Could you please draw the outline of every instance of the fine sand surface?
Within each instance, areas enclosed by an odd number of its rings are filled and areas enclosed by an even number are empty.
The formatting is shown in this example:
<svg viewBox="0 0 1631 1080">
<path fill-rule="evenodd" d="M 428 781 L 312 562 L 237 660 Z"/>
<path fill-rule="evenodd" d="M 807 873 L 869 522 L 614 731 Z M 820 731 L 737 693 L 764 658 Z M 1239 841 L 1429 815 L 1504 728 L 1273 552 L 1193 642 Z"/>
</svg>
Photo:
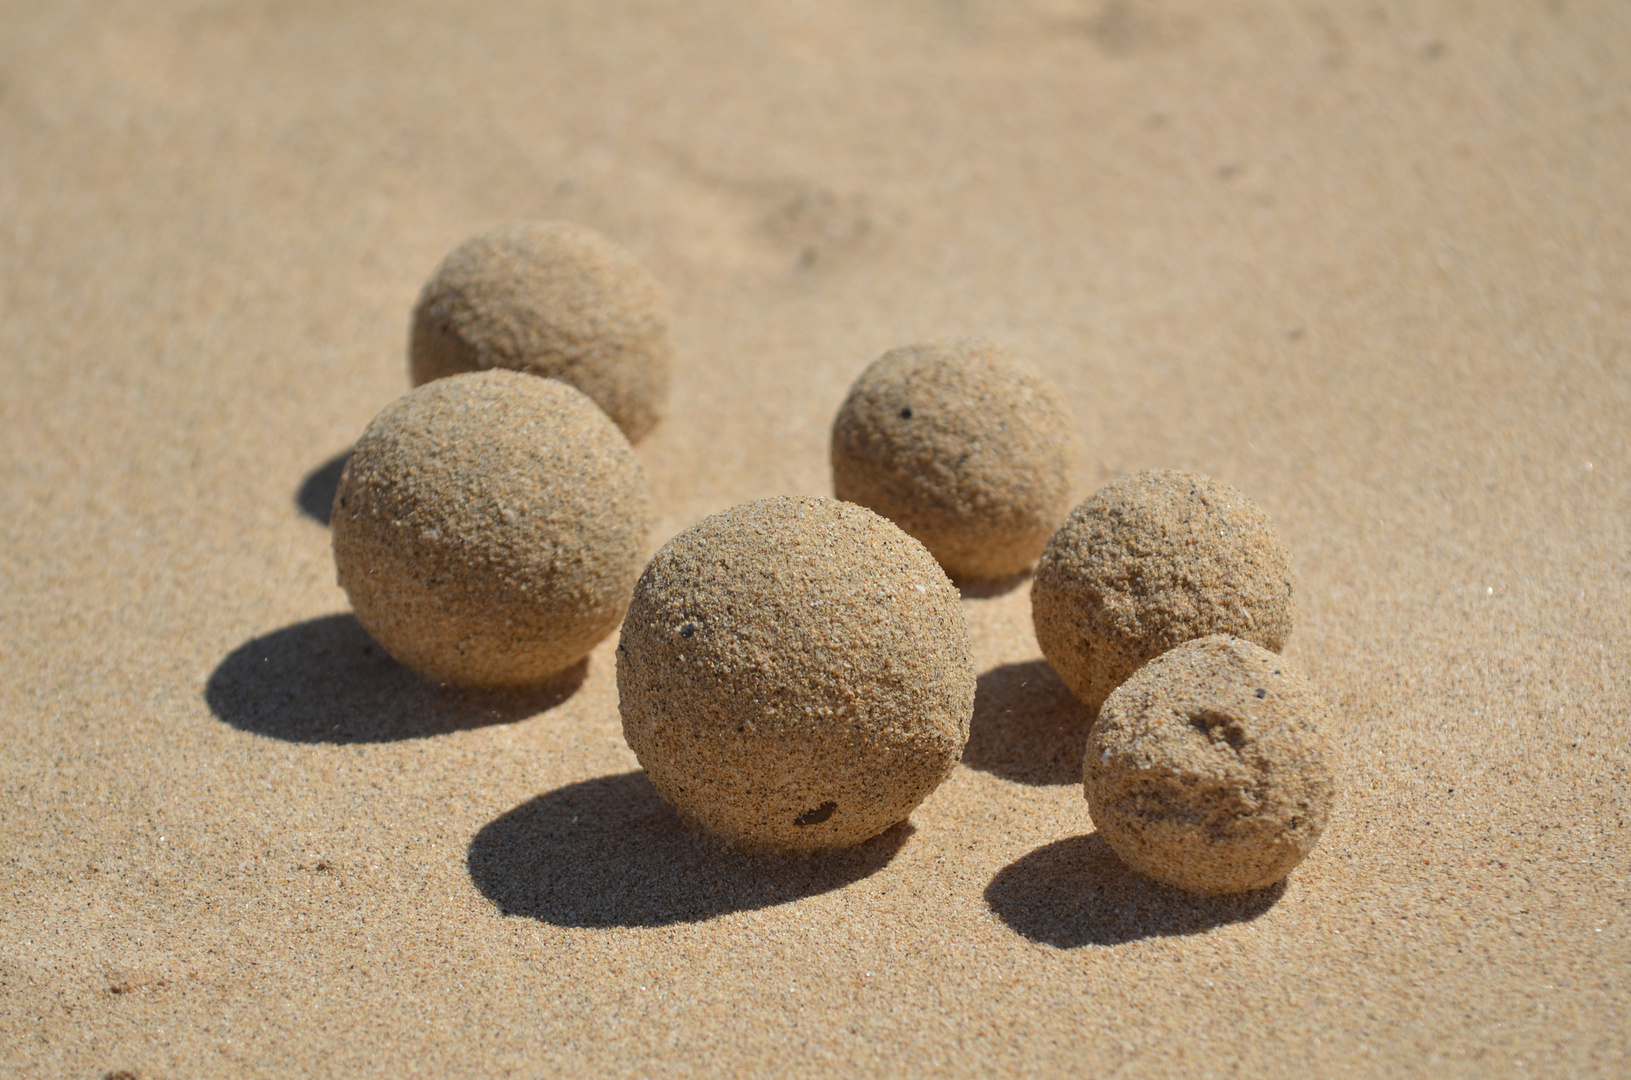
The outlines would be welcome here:
<svg viewBox="0 0 1631 1080">
<path fill-rule="evenodd" d="M 816 2 L 13 2 L 0 15 L 0 1069 L 14 1076 L 1232 1075 L 1623 1076 L 1631 1069 L 1631 728 L 1631 5 L 1620 1 L 1294 3 L 1247 0 L 826 0 Z M 1200 470 L 1247 493 L 1270 514 L 1297 561 L 1299 620 L 1287 651 L 1332 704 L 1343 794 L 1322 843 L 1282 888 L 1233 900 L 1195 901 L 1130 875 L 1094 835 L 1078 781 L 1085 717 L 1038 655 L 1025 580 L 964 592 L 980 683 L 964 764 L 903 825 L 852 852 L 801 862 L 736 856 L 686 832 L 644 779 L 620 734 L 611 639 L 553 687 L 490 698 L 438 689 L 386 660 L 346 612 L 323 519 L 341 455 L 375 412 L 406 390 L 408 317 L 422 282 L 455 243 L 510 218 L 573 219 L 637 252 L 673 293 L 677 352 L 671 415 L 637 447 L 654 489 L 657 543 L 711 512 L 754 497 L 830 493 L 827 429 L 855 374 L 889 347 L 958 333 L 990 336 L 1055 379 L 1080 424 L 1079 496 L 1140 467 Z"/>
</svg>

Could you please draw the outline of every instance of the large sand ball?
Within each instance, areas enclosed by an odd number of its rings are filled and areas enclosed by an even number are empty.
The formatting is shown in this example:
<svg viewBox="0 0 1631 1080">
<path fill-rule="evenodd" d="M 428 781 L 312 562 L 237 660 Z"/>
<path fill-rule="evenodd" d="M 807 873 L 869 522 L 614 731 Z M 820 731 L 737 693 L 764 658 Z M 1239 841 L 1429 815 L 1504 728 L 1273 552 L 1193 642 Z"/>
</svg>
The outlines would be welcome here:
<svg viewBox="0 0 1631 1080">
<path fill-rule="evenodd" d="M 620 431 L 588 397 L 564 383 L 504 370 L 455 376 L 426 384 L 386 408 L 368 425 L 344 468 L 332 508 L 333 546 L 338 576 L 362 624 L 396 659 L 434 680 L 470 686 L 516 686 L 541 682 L 573 665 L 618 625 L 641 566 L 648 516 L 646 486 L 638 459 Z"/>
<path fill-rule="evenodd" d="M 631 441 L 637 441 L 659 420 L 667 401 L 670 374 L 669 309 L 662 289 L 635 256 L 589 228 L 562 222 L 506 224 L 467 241 L 448 255 L 425 286 L 414 311 L 410 345 L 411 378 L 416 386 L 457 373 L 503 368 L 559 379 L 583 391 L 616 422 Z"/>
<path fill-rule="evenodd" d="M 780 497 L 744 504 L 710 517 L 671 539 L 653 558 L 636 586 L 618 649 L 618 687 L 625 736 L 659 792 L 683 813 L 735 844 L 754 848 L 813 849 L 856 844 L 905 819 L 954 767 L 968 738 L 976 682 L 959 594 L 924 547 L 883 518 L 859 506 L 817 497 Z"/>
<path fill-rule="evenodd" d="M 1032 588 L 1033 620 L 1042 652 L 1078 698 L 1092 710 L 1144 663 L 1183 642 L 1216 633 L 1229 633 L 1278 652 L 1290 636 L 1295 608 L 1291 557 L 1265 513 L 1241 493 L 1201 474 L 1155 469 L 1112 482 L 1076 508 L 1046 545 Z"/>
<path fill-rule="evenodd" d="M 1314 848 L 1328 819 L 1335 793 L 1328 745 L 1319 727 L 1330 722 L 1325 704 L 1281 656 L 1238 638 L 1218 634 L 1185 643 L 1148 663 L 1107 698 L 1089 736 L 1084 765 L 1084 790 L 1095 827 L 1126 864 L 1149 877 L 1197 894 L 1240 893 L 1277 883 Z"/>
</svg>

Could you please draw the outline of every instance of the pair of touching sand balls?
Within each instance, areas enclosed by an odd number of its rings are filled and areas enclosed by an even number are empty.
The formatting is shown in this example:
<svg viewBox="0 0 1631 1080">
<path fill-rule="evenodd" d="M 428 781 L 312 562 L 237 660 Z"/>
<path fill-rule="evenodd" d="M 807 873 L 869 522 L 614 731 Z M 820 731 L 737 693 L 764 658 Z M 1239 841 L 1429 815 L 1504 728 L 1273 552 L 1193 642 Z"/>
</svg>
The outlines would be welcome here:
<svg viewBox="0 0 1631 1080">
<path fill-rule="evenodd" d="M 1143 473 L 1111 485 L 1066 516 L 1075 450 L 1066 406 L 1036 372 L 984 340 L 938 342 L 888 352 L 857 379 L 832 428 L 835 499 L 789 497 L 749 503 L 709 518 L 675 537 L 639 572 L 647 525 L 647 490 L 630 443 L 659 417 L 668 382 L 667 312 L 659 289 L 632 256 L 575 225 L 494 229 L 451 253 L 421 294 L 409 347 L 416 390 L 380 414 L 359 441 L 336 492 L 334 545 L 339 576 L 363 624 L 395 657 L 436 680 L 480 687 L 539 683 L 575 664 L 622 620 L 617 677 L 626 738 L 660 793 L 691 819 L 740 846 L 807 850 L 859 843 L 904 819 L 952 770 L 968 737 L 976 682 L 958 592 L 950 581 L 1012 577 L 1038 561 L 1032 599 L 1039 642 L 1072 691 L 1098 713 L 1083 769 L 1094 824 L 1127 863 L 1152 877 L 1200 893 L 1241 891 L 1277 882 L 1317 841 L 1333 792 L 1317 728 L 1324 706 L 1278 656 L 1292 618 L 1289 559 L 1264 515 L 1240 494 L 1193 473 Z"/>
<path fill-rule="evenodd" d="M 1291 634 L 1295 599 L 1289 554 L 1265 514 L 1240 492 L 1200 474 L 1158 469 L 1115 481 L 1075 508 L 1049 540 L 1036 569 L 1032 592 L 1033 623 L 1043 653 L 1073 693 L 1096 715 L 1084 755 L 1084 788 L 1095 827 L 1126 864 L 1150 877 L 1198 894 L 1233 893 L 1264 887 L 1280 880 L 1315 846 L 1335 795 L 1327 747 L 1318 731 L 1327 711 L 1307 683 L 1277 654 Z"/>
<path fill-rule="evenodd" d="M 338 578 L 364 627 L 397 659 L 436 681 L 475 687 L 515 687 L 540 683 L 571 668 L 620 623 L 645 552 L 649 507 L 644 476 L 632 446 L 661 416 L 669 386 L 668 305 L 656 281 L 634 256 L 589 229 L 565 223 L 517 223 L 483 233 L 448 254 L 424 288 L 412 316 L 409 355 L 414 390 L 374 418 L 347 459 L 330 516 Z"/>
</svg>

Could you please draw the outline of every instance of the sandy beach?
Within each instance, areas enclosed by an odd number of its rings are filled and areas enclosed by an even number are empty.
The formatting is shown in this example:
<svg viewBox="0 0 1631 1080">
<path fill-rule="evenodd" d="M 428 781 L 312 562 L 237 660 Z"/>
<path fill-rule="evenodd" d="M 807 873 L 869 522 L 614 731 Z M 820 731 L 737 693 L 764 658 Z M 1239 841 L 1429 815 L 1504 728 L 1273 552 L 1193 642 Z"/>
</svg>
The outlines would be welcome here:
<svg viewBox="0 0 1631 1080">
<path fill-rule="evenodd" d="M 1160 0 L 902 0 L 898 3 L 274 2 L 65 3 L 0 3 L 0 469 L 0 1072 L 20 1077 L 401 1076 L 1626 1076 L 1631 1066 L 1631 6 L 1614 0 L 1297 4 Z M 1286 651 L 1332 707 L 1341 796 L 1321 843 L 1282 886 L 1226 900 L 1198 900 L 1133 875 L 1094 833 L 1080 783 L 1088 717 L 1042 658 L 1031 626 L 1029 578 L 963 590 L 979 685 L 964 760 L 904 824 L 841 854 L 794 859 L 736 854 L 686 828 L 641 773 L 618 719 L 613 636 L 564 678 L 534 691 L 486 695 L 427 684 L 373 645 L 336 584 L 327 518 L 340 460 L 372 416 L 407 390 L 409 312 L 438 259 L 468 236 L 513 219 L 578 221 L 635 252 L 670 292 L 676 352 L 670 413 L 638 446 L 657 514 L 650 549 L 707 515 L 752 498 L 831 494 L 829 427 L 853 379 L 886 349 L 946 335 L 985 335 L 1036 366 L 1062 391 L 1078 425 L 1077 498 L 1145 467 L 1201 471 L 1250 495 L 1271 517 L 1296 561 L 1298 621 Z"/>
</svg>

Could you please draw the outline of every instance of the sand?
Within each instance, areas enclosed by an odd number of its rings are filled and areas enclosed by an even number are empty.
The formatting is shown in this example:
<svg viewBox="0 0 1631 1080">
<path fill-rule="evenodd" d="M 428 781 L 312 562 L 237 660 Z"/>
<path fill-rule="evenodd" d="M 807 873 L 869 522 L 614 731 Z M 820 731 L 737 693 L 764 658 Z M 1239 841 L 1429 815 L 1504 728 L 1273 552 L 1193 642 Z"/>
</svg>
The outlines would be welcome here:
<svg viewBox="0 0 1631 1080">
<path fill-rule="evenodd" d="M 0 1073 L 43 1076 L 558 1075 L 1623 1075 L 1631 1068 L 1628 807 L 1631 613 L 1631 7 L 1615 0 L 1470 5 L 912 0 L 897 4 L 450 3 L 5 5 L 0 10 L 0 631 L 1 685 Z M 1296 558 L 1299 622 L 1286 652 L 1332 706 L 1343 796 L 1319 845 L 1278 894 L 1195 902 L 1129 875 L 1094 835 L 1078 783 L 1082 716 L 1038 657 L 1025 582 L 964 594 L 980 687 L 965 761 L 899 830 L 829 862 L 725 861 L 681 827 L 643 779 L 619 732 L 611 640 L 591 654 L 580 684 L 533 697 L 477 698 L 421 684 L 370 650 L 335 584 L 321 491 L 366 420 L 404 391 L 407 318 L 427 270 L 465 236 L 514 218 L 579 220 L 634 251 L 673 295 L 676 355 L 670 416 L 638 446 L 654 495 L 653 547 L 709 513 L 755 497 L 829 493 L 829 422 L 864 364 L 900 342 L 981 333 L 1029 359 L 1065 394 L 1079 423 L 1081 492 L 1143 467 L 1204 471 L 1261 504 Z"/>
</svg>

